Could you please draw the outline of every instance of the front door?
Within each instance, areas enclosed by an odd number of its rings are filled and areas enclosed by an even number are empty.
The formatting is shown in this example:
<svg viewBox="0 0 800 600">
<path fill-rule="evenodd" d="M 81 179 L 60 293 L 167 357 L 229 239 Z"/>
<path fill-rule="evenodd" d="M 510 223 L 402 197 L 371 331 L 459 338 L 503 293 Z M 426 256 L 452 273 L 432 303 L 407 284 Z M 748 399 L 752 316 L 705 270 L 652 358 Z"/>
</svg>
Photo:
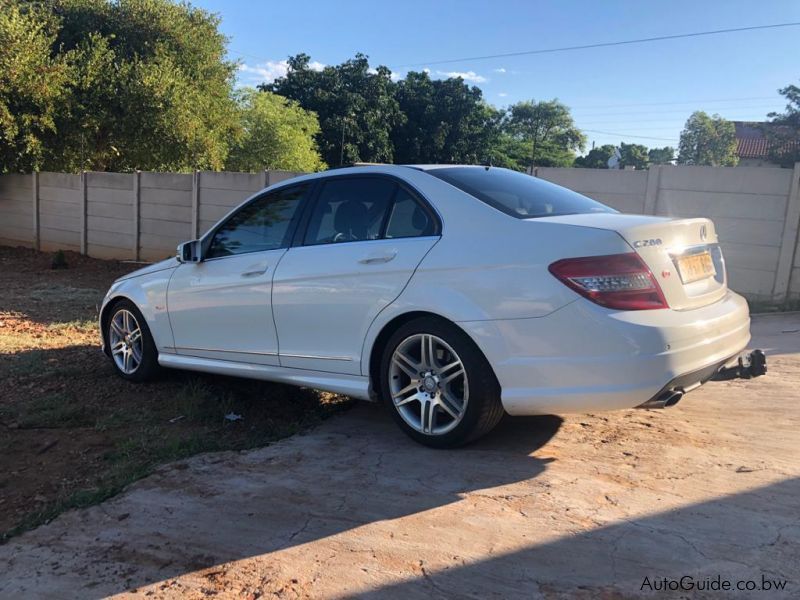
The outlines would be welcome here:
<svg viewBox="0 0 800 600">
<path fill-rule="evenodd" d="M 367 369 L 360 364 L 362 347 L 368 328 L 379 312 L 399 296 L 422 259 L 438 240 L 438 224 L 432 211 L 411 192 L 391 179 L 378 177 L 340 177 L 330 178 L 323 183 L 309 219 L 302 245 L 290 248 L 280 262 L 273 280 L 273 307 L 280 343 L 280 362 L 281 366 L 359 375 Z"/>
<path fill-rule="evenodd" d="M 309 186 L 291 186 L 268 193 L 245 204 L 213 230 L 203 241 L 204 253 L 202 262 L 180 264 L 168 286 L 168 310 L 174 338 L 175 351 L 179 354 L 208 358 L 272 365 L 278 365 L 278 341 L 271 308 L 272 279 L 277 265 L 285 253 L 299 215 L 299 208 Z"/>
</svg>

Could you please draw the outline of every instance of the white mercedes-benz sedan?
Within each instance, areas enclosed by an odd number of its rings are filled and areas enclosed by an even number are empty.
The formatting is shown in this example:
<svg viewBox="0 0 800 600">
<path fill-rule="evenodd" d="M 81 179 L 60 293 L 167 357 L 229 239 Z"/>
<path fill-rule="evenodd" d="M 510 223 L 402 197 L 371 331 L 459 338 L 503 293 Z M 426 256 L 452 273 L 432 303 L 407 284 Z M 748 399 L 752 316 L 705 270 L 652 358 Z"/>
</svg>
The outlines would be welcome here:
<svg viewBox="0 0 800 600">
<path fill-rule="evenodd" d="M 136 381 L 152 377 L 160 366 L 284 382 L 384 402 L 402 429 L 419 442 L 440 448 L 462 444 L 489 432 L 503 415 L 553 414 L 670 405 L 735 362 L 751 340 L 747 301 L 727 288 L 724 262 L 713 223 L 705 218 L 680 219 L 622 214 L 583 195 L 524 174 L 486 166 L 372 166 L 344 168 L 288 180 L 259 192 L 234 209 L 200 239 L 179 245 L 177 256 L 121 277 L 108 290 L 99 316 L 104 348 L 121 377 Z"/>
</svg>

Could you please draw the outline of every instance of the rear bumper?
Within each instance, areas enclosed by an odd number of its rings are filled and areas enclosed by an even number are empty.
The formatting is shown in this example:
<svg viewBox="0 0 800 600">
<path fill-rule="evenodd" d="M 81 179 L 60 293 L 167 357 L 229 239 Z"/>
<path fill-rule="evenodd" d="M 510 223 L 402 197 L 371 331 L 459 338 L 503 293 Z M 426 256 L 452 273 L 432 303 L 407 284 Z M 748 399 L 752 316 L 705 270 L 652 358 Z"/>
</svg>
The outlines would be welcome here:
<svg viewBox="0 0 800 600">
<path fill-rule="evenodd" d="M 482 349 L 493 367 L 502 388 L 502 402 L 507 412 L 513 415 L 554 414 L 608 410 L 636 407 L 650 400 L 672 381 L 684 375 L 702 373 L 701 384 L 720 367 L 734 360 L 750 341 L 750 319 L 746 300 L 731 291 L 721 300 L 711 305 L 688 311 L 659 310 L 647 311 L 610 311 L 584 300 L 578 300 L 545 317 L 530 319 L 466 322 L 460 323 Z"/>
</svg>

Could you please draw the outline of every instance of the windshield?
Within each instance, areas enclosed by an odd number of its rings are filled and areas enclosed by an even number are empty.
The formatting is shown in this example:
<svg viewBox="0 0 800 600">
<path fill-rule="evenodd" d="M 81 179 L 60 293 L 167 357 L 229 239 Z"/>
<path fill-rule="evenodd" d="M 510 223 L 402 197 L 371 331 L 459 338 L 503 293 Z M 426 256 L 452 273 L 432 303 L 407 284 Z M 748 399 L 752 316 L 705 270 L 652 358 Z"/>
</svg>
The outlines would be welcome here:
<svg viewBox="0 0 800 600">
<path fill-rule="evenodd" d="M 613 213 L 617 211 L 592 199 L 562 187 L 532 176 L 508 169 L 489 167 L 448 167 L 427 170 L 427 173 L 443 180 L 497 209 L 512 216 L 522 219 L 573 214 L 598 213 Z"/>
</svg>

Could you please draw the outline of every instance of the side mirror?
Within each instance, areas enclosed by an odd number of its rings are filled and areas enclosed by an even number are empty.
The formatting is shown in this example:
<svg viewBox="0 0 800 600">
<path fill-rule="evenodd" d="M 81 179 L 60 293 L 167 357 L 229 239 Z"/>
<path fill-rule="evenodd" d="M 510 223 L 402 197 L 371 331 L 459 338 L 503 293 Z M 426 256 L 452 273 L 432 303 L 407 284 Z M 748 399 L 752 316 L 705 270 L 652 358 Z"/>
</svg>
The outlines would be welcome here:
<svg viewBox="0 0 800 600">
<path fill-rule="evenodd" d="M 202 250 L 200 240 L 194 240 L 180 244 L 177 248 L 177 259 L 182 263 L 192 263 L 201 262 L 202 258 Z"/>
</svg>

